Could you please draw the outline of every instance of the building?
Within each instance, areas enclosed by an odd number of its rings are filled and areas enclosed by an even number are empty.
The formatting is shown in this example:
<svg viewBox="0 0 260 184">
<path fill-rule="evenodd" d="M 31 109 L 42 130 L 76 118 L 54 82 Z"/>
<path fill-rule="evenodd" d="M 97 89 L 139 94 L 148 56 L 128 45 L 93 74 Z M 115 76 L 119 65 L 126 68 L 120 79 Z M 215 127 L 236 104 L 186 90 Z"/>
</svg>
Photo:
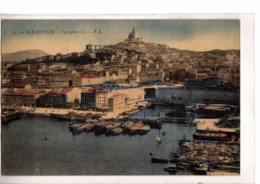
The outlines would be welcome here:
<svg viewBox="0 0 260 184">
<path fill-rule="evenodd" d="M 2 107 L 10 108 L 8 107 L 15 108 L 28 107 L 32 107 L 34 108 L 38 106 L 40 96 L 45 94 L 45 91 L 19 90 L 15 90 L 13 91 L 8 91 L 3 93 L 2 96 Z"/>
<path fill-rule="evenodd" d="M 159 69 L 149 69 L 151 70 L 146 70 L 141 72 L 140 75 L 140 80 L 141 82 L 156 81 L 164 81 L 164 79 L 165 73 Z"/>
<path fill-rule="evenodd" d="M 77 88 L 67 88 L 65 89 L 54 89 L 45 95 L 41 96 L 39 100 L 39 106 L 41 107 L 45 107 L 62 108 L 67 108 L 69 104 L 73 105 L 76 101 L 80 101 L 80 94 L 81 90 Z"/>
<path fill-rule="evenodd" d="M 221 79 L 218 77 L 208 77 L 210 78 L 199 79 L 189 80 L 185 81 L 185 87 L 188 88 L 216 88 L 220 86 L 221 84 Z"/>
<path fill-rule="evenodd" d="M 111 112 L 123 112 L 125 110 L 126 106 L 126 100 L 127 96 L 124 94 L 119 94 L 111 96 L 108 100 L 108 107 L 109 107 L 108 111 Z"/>
<path fill-rule="evenodd" d="M 116 88 L 112 88 L 110 92 L 110 95 L 115 95 L 122 94 L 126 95 L 128 100 L 137 102 L 145 100 L 144 99 L 145 93 L 143 88 L 141 87 L 114 87 Z"/>
<path fill-rule="evenodd" d="M 174 87 L 172 88 L 159 88 L 157 89 L 153 88 L 149 88 L 145 89 L 146 93 L 146 98 L 150 98 L 170 101 L 174 103 L 182 103 L 186 104 L 201 103 L 208 103 L 217 104 L 222 103 L 235 105 L 239 105 L 240 103 L 240 92 L 238 91 L 230 91 L 218 89 L 198 89 L 200 88 L 192 89 L 187 89 L 180 87 Z M 147 96 L 149 93 L 149 97 Z"/>
<path fill-rule="evenodd" d="M 2 84 L 2 88 L 16 88 L 30 90 L 32 88 L 32 84 L 25 82 L 20 82 L 22 83 L 16 82 L 10 82 L 8 83 Z"/>
<path fill-rule="evenodd" d="M 133 25 L 133 28 L 132 32 L 129 33 L 128 38 L 127 40 L 130 41 L 135 41 L 136 37 L 135 39 L 135 28 Z"/>
<path fill-rule="evenodd" d="M 220 69 L 219 69 L 217 74 L 218 76 L 218 77 L 222 78 L 224 82 L 229 82 L 233 84 L 235 86 L 240 86 L 240 69 L 232 68 L 222 68 Z"/>
<path fill-rule="evenodd" d="M 90 110 L 88 109 L 97 110 L 102 110 L 107 111 L 108 109 L 108 90 L 103 88 L 96 88 L 94 89 L 90 89 L 85 91 L 81 93 L 81 109 Z"/>
</svg>

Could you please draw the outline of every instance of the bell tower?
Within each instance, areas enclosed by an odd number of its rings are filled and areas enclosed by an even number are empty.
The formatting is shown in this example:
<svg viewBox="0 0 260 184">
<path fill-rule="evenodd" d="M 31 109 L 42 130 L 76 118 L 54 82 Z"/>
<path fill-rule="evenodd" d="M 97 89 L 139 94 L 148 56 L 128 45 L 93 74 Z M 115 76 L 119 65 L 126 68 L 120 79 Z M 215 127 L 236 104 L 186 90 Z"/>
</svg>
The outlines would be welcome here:
<svg viewBox="0 0 260 184">
<path fill-rule="evenodd" d="M 135 27 L 133 25 L 132 35 L 132 39 L 135 39 Z"/>
</svg>

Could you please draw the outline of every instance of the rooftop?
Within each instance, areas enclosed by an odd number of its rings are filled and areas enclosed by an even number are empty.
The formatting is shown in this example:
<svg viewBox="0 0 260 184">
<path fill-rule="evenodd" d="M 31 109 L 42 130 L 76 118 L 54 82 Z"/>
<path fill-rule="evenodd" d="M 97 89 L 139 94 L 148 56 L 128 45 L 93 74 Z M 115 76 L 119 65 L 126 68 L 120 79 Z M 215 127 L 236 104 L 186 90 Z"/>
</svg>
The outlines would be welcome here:
<svg viewBox="0 0 260 184">
<path fill-rule="evenodd" d="M 52 92 L 51 90 L 49 94 L 66 94 L 72 90 L 72 88 L 68 88 L 64 89 L 53 89 Z"/>
<path fill-rule="evenodd" d="M 81 93 L 96 93 L 107 92 L 109 91 L 105 88 L 96 88 L 92 89 L 89 89 Z"/>
<path fill-rule="evenodd" d="M 35 96 L 40 94 L 40 92 L 32 91 L 26 91 L 28 90 L 24 91 L 16 90 L 18 91 L 8 92 L 4 92 L 3 95 L 18 96 Z"/>
</svg>

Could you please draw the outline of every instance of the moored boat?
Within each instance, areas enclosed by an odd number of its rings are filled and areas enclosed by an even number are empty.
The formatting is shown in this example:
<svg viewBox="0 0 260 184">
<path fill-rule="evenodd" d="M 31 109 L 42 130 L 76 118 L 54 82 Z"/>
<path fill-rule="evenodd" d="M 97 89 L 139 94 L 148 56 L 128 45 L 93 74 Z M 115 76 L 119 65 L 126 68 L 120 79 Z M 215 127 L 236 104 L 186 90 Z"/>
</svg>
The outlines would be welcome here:
<svg viewBox="0 0 260 184">
<path fill-rule="evenodd" d="M 171 164 L 169 165 L 163 169 L 165 170 L 163 171 L 166 171 L 170 173 L 176 173 L 178 170 L 175 164 Z"/>
<path fill-rule="evenodd" d="M 89 123 L 88 123 L 88 127 L 86 127 L 85 132 L 90 132 L 94 130 L 95 124 Z"/>
<path fill-rule="evenodd" d="M 118 127 L 112 130 L 112 135 L 118 135 L 122 133 L 123 132 L 123 128 Z"/>
<path fill-rule="evenodd" d="M 124 123 L 120 126 L 122 127 L 124 132 L 126 133 L 129 132 L 130 127 L 134 124 L 133 123 L 132 121 L 128 121 Z"/>
<path fill-rule="evenodd" d="M 196 175 L 207 175 L 208 173 L 206 169 L 202 168 L 194 168 L 193 170 L 193 174 Z"/>
<path fill-rule="evenodd" d="M 95 126 L 95 133 L 97 134 L 101 134 L 105 132 L 106 132 L 107 128 L 107 126 L 111 124 L 113 122 L 104 121 L 103 122 L 97 123 Z"/>
<path fill-rule="evenodd" d="M 197 109 L 197 115 L 199 116 L 216 117 L 214 118 L 218 117 L 222 117 L 228 113 L 231 109 L 231 106 L 223 104 L 198 104 L 196 105 Z"/>
<path fill-rule="evenodd" d="M 113 129 L 120 127 L 121 123 L 114 122 L 110 124 L 111 125 L 106 126 L 106 132 L 107 134 L 111 134 Z"/>
<path fill-rule="evenodd" d="M 225 133 L 194 133 L 193 136 L 194 139 L 210 140 L 223 141 L 230 141 L 234 139 L 234 137 L 230 137 Z"/>
<path fill-rule="evenodd" d="M 73 133 L 80 133 L 84 131 L 92 126 L 92 124 L 88 123 L 85 123 L 81 124 L 75 127 L 73 131 Z"/>
<path fill-rule="evenodd" d="M 129 132 L 131 135 L 136 134 L 137 134 L 139 129 L 145 125 L 140 121 L 139 122 L 133 123 L 134 124 L 130 127 Z"/>
<path fill-rule="evenodd" d="M 77 127 L 81 125 L 82 123 L 78 121 L 74 121 L 74 119 L 69 125 L 69 130 L 72 131 Z"/>
<path fill-rule="evenodd" d="M 150 126 L 149 125 L 145 125 L 143 126 L 138 129 L 138 133 L 141 135 L 143 135 L 149 132 L 150 130 Z"/>
</svg>

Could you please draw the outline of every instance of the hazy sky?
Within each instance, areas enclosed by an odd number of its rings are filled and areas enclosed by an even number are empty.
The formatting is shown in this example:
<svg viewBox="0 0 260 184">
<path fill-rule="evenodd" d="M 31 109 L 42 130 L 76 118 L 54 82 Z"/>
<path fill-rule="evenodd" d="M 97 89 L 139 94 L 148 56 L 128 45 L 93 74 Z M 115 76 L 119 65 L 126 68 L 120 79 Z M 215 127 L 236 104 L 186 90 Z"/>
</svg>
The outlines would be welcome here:
<svg viewBox="0 0 260 184">
<path fill-rule="evenodd" d="M 171 47 L 190 50 L 201 51 L 216 49 L 240 49 L 240 20 L 3 20 L 1 27 L 2 31 L 1 35 L 2 43 L 2 52 L 5 53 L 24 50 L 35 49 L 40 49 L 45 51 L 50 54 L 55 54 L 59 52 L 63 53 L 63 54 L 75 51 L 80 52 L 84 50 L 86 44 L 98 44 L 102 45 L 111 44 L 115 44 L 126 39 L 133 26 L 135 26 L 136 34 L 137 37 L 142 37 L 143 41 L 148 42 L 165 44 Z M 47 30 L 47 34 L 40 33 L 41 30 Z"/>
</svg>

